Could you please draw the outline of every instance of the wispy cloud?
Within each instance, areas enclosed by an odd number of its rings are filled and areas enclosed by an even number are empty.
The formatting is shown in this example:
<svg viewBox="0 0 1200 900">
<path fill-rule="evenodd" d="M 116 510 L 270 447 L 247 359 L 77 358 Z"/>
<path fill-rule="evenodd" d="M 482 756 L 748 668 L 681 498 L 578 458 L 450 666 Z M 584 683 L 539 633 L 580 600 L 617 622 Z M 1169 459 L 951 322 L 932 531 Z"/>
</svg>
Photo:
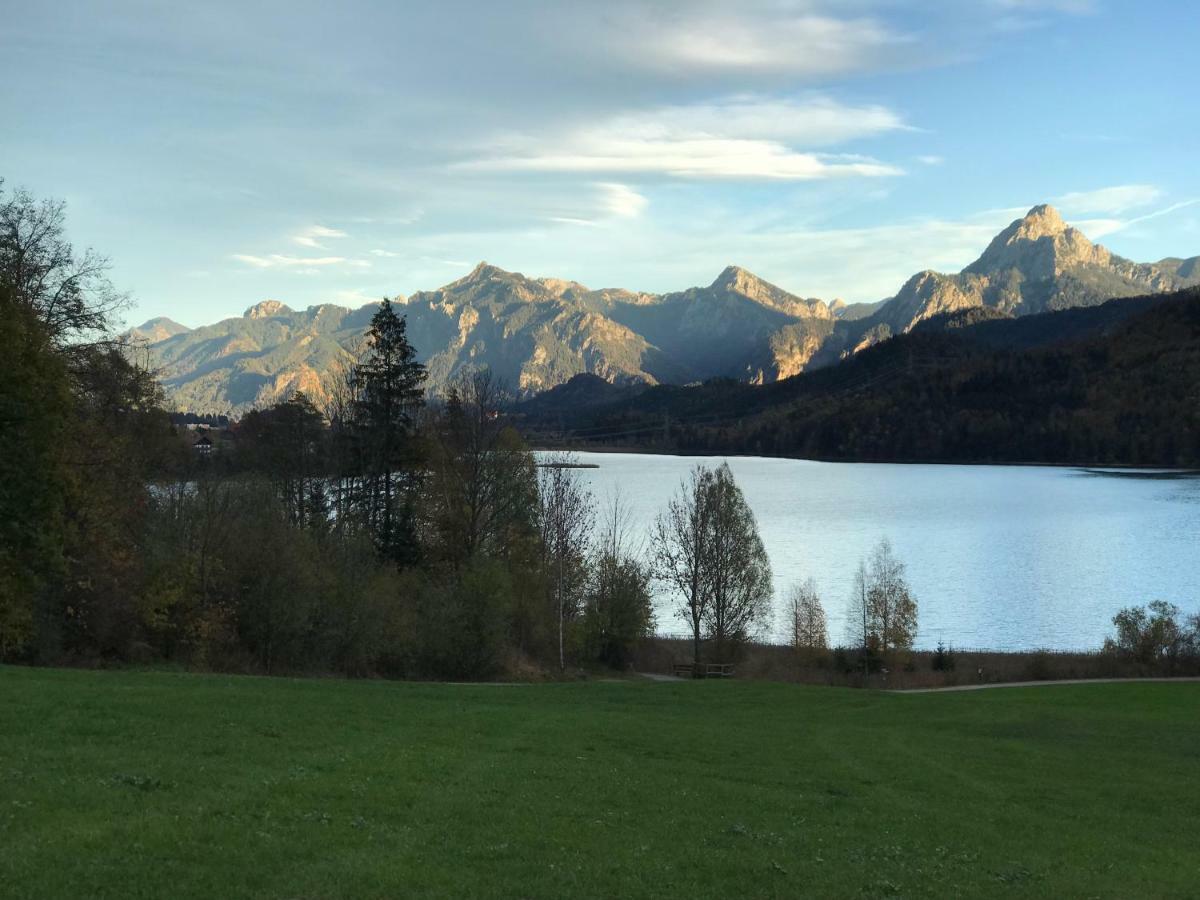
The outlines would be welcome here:
<svg viewBox="0 0 1200 900">
<path fill-rule="evenodd" d="M 338 265 L 351 262 L 345 257 L 290 257 L 282 253 L 271 253 L 264 257 L 256 256 L 251 253 L 234 253 L 232 258 L 258 269 L 311 269 L 329 265 Z"/>
<path fill-rule="evenodd" d="M 937 155 L 926 154 L 917 156 L 917 161 L 928 166 L 936 166 L 944 163 L 944 157 Z"/>
<path fill-rule="evenodd" d="M 573 173 L 635 173 L 697 179 L 764 179 L 807 180 L 853 176 L 875 177 L 901 174 L 899 168 L 864 156 L 817 153 L 811 149 L 906 128 L 898 115 L 882 106 L 850 107 L 824 97 L 795 102 L 744 95 L 715 102 L 667 107 L 616 116 L 600 123 L 559 134 L 519 135 L 494 140 L 492 153 L 455 166 L 467 171 L 519 171 Z"/>
<path fill-rule="evenodd" d="M 297 244 L 312 248 L 325 248 L 319 239 L 334 239 L 348 237 L 344 231 L 320 225 L 313 225 L 292 236 L 292 241 Z"/>
<path fill-rule="evenodd" d="M 1096 240 L 1103 236 L 1125 230 L 1131 226 L 1172 214 L 1180 210 L 1200 205 L 1200 197 L 1174 203 L 1162 208 L 1141 215 L 1126 219 L 1114 218 L 1093 219 L 1080 221 L 1073 223 L 1092 240 Z"/>
<path fill-rule="evenodd" d="M 1161 198 L 1164 194 L 1158 187 L 1148 184 L 1130 184 L 1106 187 L 1094 190 L 1068 193 L 1056 198 L 1055 202 L 1066 214 L 1104 214 L 1117 215 L 1132 209 L 1144 207 Z"/>
<path fill-rule="evenodd" d="M 736 11 L 695 3 L 683 12 L 671 4 L 647 4 L 626 9 L 625 14 L 609 17 L 617 27 L 611 33 L 610 48 L 634 66 L 665 70 L 677 75 L 688 72 L 777 72 L 803 76 L 828 75 L 875 67 L 888 57 L 891 50 L 908 42 L 910 38 L 872 17 L 841 18 L 796 8 L 796 4 L 747 2 Z"/>
<path fill-rule="evenodd" d="M 624 184 L 609 182 L 603 182 L 596 185 L 601 194 L 600 206 L 603 211 L 620 218 L 630 218 L 638 216 L 644 211 L 648 203 L 646 197 Z"/>
</svg>

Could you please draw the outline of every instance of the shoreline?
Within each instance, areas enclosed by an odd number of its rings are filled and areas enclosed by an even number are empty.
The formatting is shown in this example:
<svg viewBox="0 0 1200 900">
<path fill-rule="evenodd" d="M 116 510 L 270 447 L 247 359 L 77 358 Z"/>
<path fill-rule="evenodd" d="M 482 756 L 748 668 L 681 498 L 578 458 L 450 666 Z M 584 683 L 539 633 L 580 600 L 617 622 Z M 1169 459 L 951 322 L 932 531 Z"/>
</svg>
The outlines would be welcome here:
<svg viewBox="0 0 1200 900">
<path fill-rule="evenodd" d="M 545 446 L 534 442 L 529 449 L 536 453 L 577 453 L 618 454 L 688 458 L 725 458 L 775 460 L 853 465 L 944 466 L 1078 469 L 1097 475 L 1120 474 L 1162 473 L 1163 477 L 1200 477 L 1200 469 L 1194 468 L 1132 463 L 1086 463 L 1078 462 L 900 459 L 887 460 L 808 457 L 780 455 L 767 455 L 745 452 L 692 452 L 680 450 L 669 451 L 637 446 Z"/>
</svg>

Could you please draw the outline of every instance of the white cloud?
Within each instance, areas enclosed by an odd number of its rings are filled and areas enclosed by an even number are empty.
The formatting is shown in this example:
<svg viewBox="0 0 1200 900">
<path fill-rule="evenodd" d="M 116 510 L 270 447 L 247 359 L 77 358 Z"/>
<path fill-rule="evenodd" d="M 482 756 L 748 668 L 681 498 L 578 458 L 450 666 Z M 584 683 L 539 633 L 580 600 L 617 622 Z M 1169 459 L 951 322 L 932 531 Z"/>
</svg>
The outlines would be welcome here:
<svg viewBox="0 0 1200 900">
<path fill-rule="evenodd" d="M 932 166 L 940 165 L 945 162 L 944 157 L 937 155 L 919 155 L 916 160 L 925 165 Z"/>
<path fill-rule="evenodd" d="M 873 18 L 842 18 L 796 11 L 788 3 L 762 4 L 747 3 L 736 11 L 704 9 L 702 4 L 693 4 L 684 15 L 666 5 L 649 6 L 612 19 L 618 26 L 610 33 L 609 48 L 637 67 L 663 70 L 676 76 L 692 72 L 774 72 L 805 76 L 818 76 L 874 68 L 896 47 L 909 41 Z"/>
<path fill-rule="evenodd" d="M 313 248 L 324 248 L 318 239 L 330 239 L 343 238 L 347 236 L 346 232 L 324 226 L 318 225 L 311 225 L 292 237 L 293 242 L 300 245 Z"/>
<path fill-rule="evenodd" d="M 629 187 L 623 184 L 611 182 L 603 182 L 596 185 L 601 194 L 600 205 L 602 210 L 614 216 L 624 218 L 638 217 L 644 210 L 648 202 L 645 197 Z"/>
<path fill-rule="evenodd" d="M 396 258 L 401 256 L 402 254 L 380 248 L 374 248 L 368 252 L 373 256 L 385 258 Z"/>
<path fill-rule="evenodd" d="M 881 106 L 848 107 L 826 98 L 797 101 L 767 99 L 745 95 L 708 103 L 665 107 L 643 112 L 628 113 L 557 135 L 518 135 L 491 142 L 496 152 L 455 166 L 460 169 L 479 171 L 506 171 L 655 174 L 694 179 L 768 179 L 805 180 L 853 176 L 875 177 L 901 174 L 898 168 L 867 157 L 821 154 L 796 148 L 830 145 L 906 127 L 898 115 Z"/>
<path fill-rule="evenodd" d="M 312 267 L 325 267 L 351 262 L 344 257 L 299 257 L 277 254 L 262 256 L 247 254 L 233 254 L 232 258 L 256 268 L 265 269 L 284 268 L 303 269 L 310 272 L 317 271 Z"/>
<path fill-rule="evenodd" d="M 1096 214 L 1118 215 L 1129 210 L 1144 207 L 1161 198 L 1163 192 L 1154 185 L 1144 184 L 1132 184 L 1107 187 L 1089 191 L 1067 193 L 1054 200 L 1064 213 L 1077 215 Z"/>
<path fill-rule="evenodd" d="M 1200 197 L 1174 203 L 1162 208 L 1127 219 L 1109 218 L 1078 221 L 1073 224 L 1092 240 L 1096 240 L 1103 236 L 1120 231 L 1137 224 L 1171 214 L 1179 210 L 1200 205 Z"/>
</svg>

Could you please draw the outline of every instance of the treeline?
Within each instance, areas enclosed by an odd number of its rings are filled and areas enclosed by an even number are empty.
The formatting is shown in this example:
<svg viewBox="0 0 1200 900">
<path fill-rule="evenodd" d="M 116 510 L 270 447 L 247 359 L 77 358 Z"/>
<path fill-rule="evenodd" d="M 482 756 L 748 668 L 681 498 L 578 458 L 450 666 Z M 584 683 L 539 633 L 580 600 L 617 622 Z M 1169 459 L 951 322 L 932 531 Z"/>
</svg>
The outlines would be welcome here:
<svg viewBox="0 0 1200 900">
<path fill-rule="evenodd" d="M 322 410 L 301 393 L 230 426 L 235 437 L 202 454 L 182 421 L 172 424 L 156 381 L 112 333 L 124 300 L 107 281 L 107 260 L 89 253 L 79 256 L 64 238 L 64 207 L 17 192 L 0 197 L 0 418 L 5 440 L 0 465 L 0 661 L 51 664 L 166 663 L 224 671 L 319 672 L 407 677 L 482 678 L 525 669 L 557 673 L 576 666 L 626 666 L 633 647 L 653 629 L 649 566 L 628 540 L 627 516 L 617 501 L 598 511 L 575 469 L 539 465 L 507 418 L 505 390 L 485 371 L 466 373 L 437 402 L 425 402 L 425 374 L 395 309 L 385 300 L 372 321 L 369 351 Z"/>
<path fill-rule="evenodd" d="M 593 389 L 593 402 L 556 406 L 551 396 L 527 406 L 530 430 L 546 441 L 560 440 L 570 445 L 636 446 L 693 453 L 737 453 L 864 461 L 1041 462 L 1068 464 L 1123 464 L 1200 467 L 1200 290 L 1193 289 L 1149 303 L 1143 300 L 1114 301 L 1086 317 L 1060 312 L 1013 322 L 988 322 L 949 331 L 922 330 L 886 341 L 833 368 L 758 387 L 721 381 L 690 388 L 665 387 L 618 393 L 606 402 L 603 389 Z M 1045 318 L 1045 326 L 1065 339 L 1051 345 L 1030 347 L 1032 330 Z M 1139 312 L 1126 320 L 1115 307 L 1128 302 Z M 1096 330 L 1094 319 L 1119 322 Z"/>
</svg>

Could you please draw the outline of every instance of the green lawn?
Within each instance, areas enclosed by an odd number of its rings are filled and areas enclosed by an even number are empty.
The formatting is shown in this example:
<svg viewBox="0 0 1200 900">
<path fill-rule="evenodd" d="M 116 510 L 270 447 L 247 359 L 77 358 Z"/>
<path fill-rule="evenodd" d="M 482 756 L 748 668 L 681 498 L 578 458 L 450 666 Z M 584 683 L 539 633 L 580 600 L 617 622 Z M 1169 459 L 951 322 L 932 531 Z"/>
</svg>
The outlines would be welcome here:
<svg viewBox="0 0 1200 900">
<path fill-rule="evenodd" d="M 756 683 L 588 683 L 534 686 L 460 686 L 0 668 L 0 894 L 31 897 L 632 896 L 1196 896 L 1200 891 L 1200 684 L 1067 686 L 910 696 Z"/>
</svg>

